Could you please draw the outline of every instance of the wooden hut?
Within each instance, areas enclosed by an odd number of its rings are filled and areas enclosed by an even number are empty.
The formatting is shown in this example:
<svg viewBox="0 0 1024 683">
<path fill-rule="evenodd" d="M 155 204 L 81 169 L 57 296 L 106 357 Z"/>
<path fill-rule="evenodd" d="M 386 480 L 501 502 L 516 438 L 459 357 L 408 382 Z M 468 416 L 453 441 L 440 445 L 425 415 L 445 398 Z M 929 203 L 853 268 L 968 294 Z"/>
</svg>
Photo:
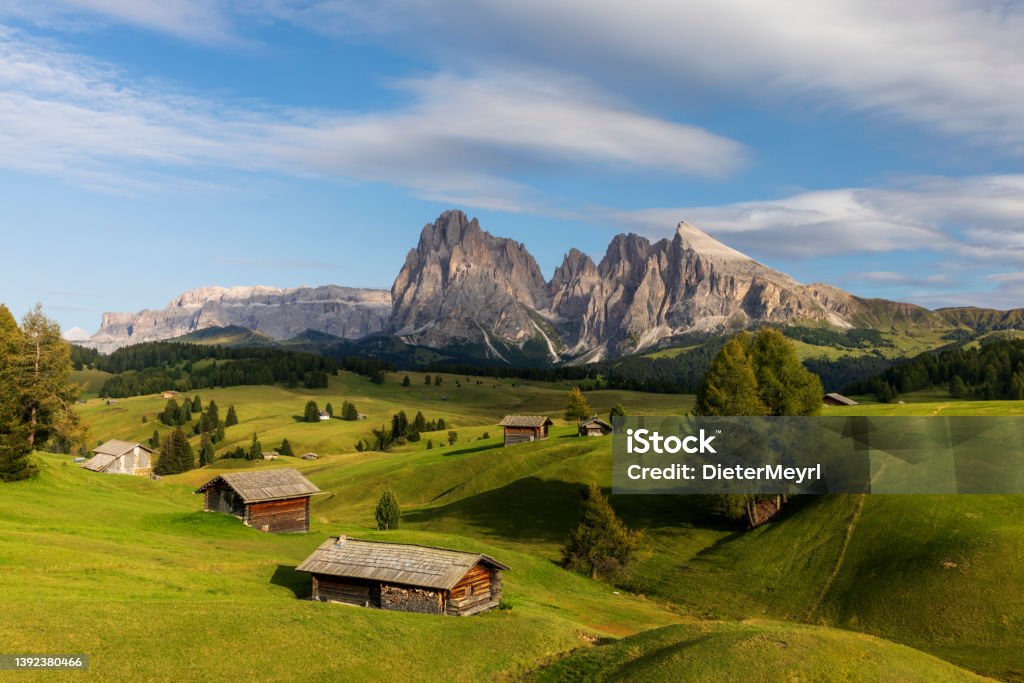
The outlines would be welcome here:
<svg viewBox="0 0 1024 683">
<path fill-rule="evenodd" d="M 548 438 L 548 427 L 553 424 L 549 417 L 535 415 L 506 415 L 499 424 L 504 428 L 504 446 Z"/>
<path fill-rule="evenodd" d="M 246 525 L 268 532 L 306 532 L 309 528 L 309 511 L 310 497 L 321 491 L 295 469 L 270 469 L 264 470 L 226 473 L 214 478 L 194 492 L 204 494 L 204 510 L 227 513 L 240 517 Z"/>
<path fill-rule="evenodd" d="M 328 539 L 298 567 L 298 571 L 310 573 L 312 577 L 312 600 L 334 602 L 391 610 L 458 616 L 467 616 L 494 608 L 500 603 L 502 594 L 501 572 L 510 568 L 486 555 L 416 545 L 358 540 L 341 536 Z"/>
<path fill-rule="evenodd" d="M 824 395 L 823 400 L 824 405 L 833 406 L 854 406 L 859 404 L 855 401 L 838 393 L 829 393 Z"/>
<path fill-rule="evenodd" d="M 93 449 L 93 456 L 81 464 L 82 468 L 97 472 L 112 474 L 147 475 L 151 472 L 153 450 L 148 447 L 136 442 L 128 442 L 114 439 L 108 441 Z"/>
<path fill-rule="evenodd" d="M 594 416 L 579 424 L 578 433 L 581 436 L 603 436 L 612 432 L 612 426 L 600 418 Z"/>
</svg>

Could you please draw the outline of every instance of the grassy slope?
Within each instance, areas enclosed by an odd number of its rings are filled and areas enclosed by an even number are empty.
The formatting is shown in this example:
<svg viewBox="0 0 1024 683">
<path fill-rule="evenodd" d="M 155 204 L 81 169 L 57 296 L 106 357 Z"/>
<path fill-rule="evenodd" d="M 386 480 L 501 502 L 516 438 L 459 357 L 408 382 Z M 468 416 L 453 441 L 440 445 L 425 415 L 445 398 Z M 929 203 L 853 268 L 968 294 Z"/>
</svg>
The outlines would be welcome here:
<svg viewBox="0 0 1024 683">
<path fill-rule="evenodd" d="M 512 618 L 563 619 L 565 623 L 544 636 L 524 625 L 500 664 L 489 657 L 465 670 L 467 676 L 504 668 L 522 671 L 552 654 L 575 646 L 581 629 L 623 634 L 673 620 L 649 602 L 633 603 L 589 582 L 573 583 L 572 606 L 565 603 L 563 581 L 578 582 L 550 563 L 578 515 L 580 486 L 591 479 L 608 486 L 610 440 L 569 438 L 571 427 L 556 427 L 551 440 L 499 450 L 495 422 L 506 411 L 555 413 L 564 403 L 565 387 L 519 386 L 492 381 L 455 388 L 453 376 L 441 387 L 425 387 L 419 374 L 407 389 L 393 381 L 380 387 L 344 374 L 323 392 L 291 392 L 278 388 L 254 387 L 204 392 L 203 399 L 215 397 L 223 411 L 234 401 L 245 424 L 229 430 L 229 438 L 247 442 L 255 428 L 266 446 L 277 446 L 276 435 L 286 435 L 298 449 L 317 447 L 328 456 L 314 462 L 286 461 L 301 468 L 330 495 L 318 497 L 313 507 L 315 530 L 309 537 L 265 537 L 225 519 L 177 511 L 175 526 L 158 531 L 169 538 L 149 542 L 133 528 L 108 548 L 136 562 L 151 544 L 189 545 L 212 534 L 239 534 L 216 544 L 247 579 L 209 563 L 209 553 L 182 556 L 180 569 L 213 592 L 224 586 L 222 600 L 244 600 L 278 590 L 269 582 L 279 566 L 292 567 L 328 530 L 371 536 L 373 503 L 384 485 L 394 487 L 404 507 L 404 529 L 398 538 L 489 550 L 514 566 L 509 593 L 516 605 Z M 981 671 L 1007 677 L 1024 676 L 1019 653 L 1024 651 L 1024 606 L 1018 586 L 1024 585 L 1024 504 L 1011 497 L 867 497 L 844 554 L 841 550 L 859 499 L 839 496 L 809 500 L 793 507 L 785 519 L 748 533 L 737 533 L 708 516 L 699 497 L 637 496 L 614 498 L 615 507 L 630 524 L 647 528 L 648 547 L 636 565 L 628 585 L 658 601 L 669 601 L 696 616 L 716 619 L 762 617 L 837 625 L 882 635 Z M 455 422 L 462 440 L 457 446 L 425 451 L 423 443 L 389 454 L 343 452 L 369 424 L 339 422 L 309 425 L 291 422 L 309 396 L 336 404 L 348 397 L 377 421 L 400 407 L 412 414 L 421 405 L 428 417 L 443 416 Z M 94 403 L 85 409 L 95 437 L 139 438 L 152 432 L 153 424 L 141 424 L 141 415 L 162 409 L 161 399 L 136 398 L 108 407 Z M 67 486 L 140 487 L 152 507 L 166 504 L 153 492 L 174 488 L 171 480 L 193 486 L 224 468 L 253 465 L 228 461 L 156 484 L 59 471 Z M 957 414 L 1024 413 L 1024 403 L 946 403 L 866 406 L 854 410 L 869 414 L 928 414 L 937 408 Z M 595 391 L 590 398 L 602 412 L 619 400 L 635 413 L 681 413 L 691 398 Z M 44 566 L 61 569 L 53 583 L 54 601 L 67 600 L 72 576 L 107 581 L 76 569 L 73 556 L 54 562 L 46 552 L 34 551 Z M 146 562 L 127 584 L 103 585 L 107 602 L 155 570 Z M 77 526 L 60 520 L 48 509 L 35 511 L 59 539 Z M 355 633 L 362 641 L 377 638 L 378 617 L 360 615 Z M 107 534 L 112 518 L 94 522 L 82 549 L 95 547 L 93 536 Z M 171 602 L 194 599 L 182 585 L 153 599 Z M 109 504 L 97 498 L 79 507 L 83 518 Z M 35 574 L 24 558 L 10 560 L 29 582 Z M 533 658 L 515 649 L 537 639 Z M 317 607 L 292 600 L 297 614 Z M 36 528 L 27 517 L 20 522 L 28 535 Z M 56 458 L 42 481 L 53 483 Z M 488 441 L 470 440 L 484 431 L 492 432 Z M 49 617 L 39 632 L 57 627 Z M 16 502 L 10 510 L 18 517 L 24 507 Z M 277 595 L 267 597 L 281 611 Z"/>
<path fill-rule="evenodd" d="M 764 621 L 722 622 L 711 621 L 695 625 L 679 625 L 654 629 L 604 646 L 582 650 L 532 675 L 531 679 L 539 682 L 600 681 L 612 680 L 654 682 L 748 680 L 779 680 L 781 671 L 787 680 L 842 680 L 927 682 L 985 680 L 939 659 L 903 646 L 861 634 L 833 629 Z"/>
<path fill-rule="evenodd" d="M 126 477 L 98 476 L 69 465 L 59 456 L 40 455 L 42 474 L 39 480 L 5 486 L 1 506 L 0 555 L 4 579 L 0 584 L 0 641 L 9 652 L 83 652 L 91 655 L 93 671 L 107 680 L 199 679 L 213 671 L 229 671 L 238 680 L 422 679 L 425 671 L 450 680 L 469 680 L 527 671 L 541 662 L 582 644 L 581 637 L 619 636 L 679 619 L 654 603 L 614 593 L 611 588 L 564 571 L 542 559 L 468 539 L 408 530 L 385 535 L 390 539 L 456 547 L 493 553 L 514 567 L 506 578 L 506 594 L 514 609 L 467 619 L 449 619 L 327 605 L 295 599 L 308 593 L 308 578 L 292 570 L 330 532 L 356 532 L 362 537 L 383 537 L 377 531 L 315 523 L 309 535 L 262 535 L 230 517 L 199 512 L 200 501 L 188 485 Z"/>
</svg>

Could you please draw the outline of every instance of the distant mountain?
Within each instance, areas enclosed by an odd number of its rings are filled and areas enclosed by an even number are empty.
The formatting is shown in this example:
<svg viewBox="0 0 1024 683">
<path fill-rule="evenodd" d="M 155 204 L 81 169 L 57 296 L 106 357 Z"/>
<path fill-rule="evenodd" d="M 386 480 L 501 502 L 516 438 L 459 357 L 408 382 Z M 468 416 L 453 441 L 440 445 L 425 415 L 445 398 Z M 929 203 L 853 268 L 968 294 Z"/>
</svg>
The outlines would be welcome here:
<svg viewBox="0 0 1024 683">
<path fill-rule="evenodd" d="M 104 314 L 101 331 L 80 343 L 106 352 L 133 343 L 185 337 L 205 344 L 219 338 L 228 344 L 281 344 L 304 350 L 384 356 L 419 363 L 443 361 L 527 365 L 592 362 L 693 343 L 748 328 L 771 325 L 847 330 L 868 329 L 903 338 L 904 346 L 886 339 L 886 356 L 917 352 L 987 332 L 1024 328 L 1024 310 L 1002 311 L 972 308 L 929 310 L 912 304 L 858 297 L 828 284 L 804 284 L 721 243 L 688 222 L 680 222 L 672 237 L 653 242 L 635 234 L 615 235 L 599 263 L 571 248 L 548 281 L 523 243 L 490 234 L 461 211 L 447 211 L 425 226 L 389 291 L 332 286 L 291 289 L 260 287 L 211 287 L 188 291 L 160 310 Z"/>
<path fill-rule="evenodd" d="M 282 289 L 258 286 L 250 287 L 207 287 L 186 292 L 169 303 L 164 309 L 143 311 L 136 313 L 104 313 L 100 331 L 80 344 L 105 352 L 131 344 L 175 338 L 212 327 L 241 327 L 275 340 L 288 339 L 309 329 L 321 331 L 343 338 L 356 339 L 385 329 L 390 311 L 390 295 L 384 290 L 358 289 L 328 285 L 314 288 Z"/>
<path fill-rule="evenodd" d="M 65 331 L 64 331 L 62 335 L 65 340 L 72 342 L 80 342 L 88 339 L 90 335 L 88 332 L 80 327 L 73 327 Z"/>
<path fill-rule="evenodd" d="M 410 342 L 438 348 L 467 344 L 500 361 L 512 354 L 548 360 L 592 361 L 647 350 L 665 339 L 693 333 L 719 334 L 765 324 L 825 325 L 840 328 L 909 322 L 949 325 L 942 317 L 914 305 L 860 298 L 825 284 L 803 285 L 725 245 L 686 222 L 680 222 L 673 237 L 655 242 L 631 233 L 614 237 L 599 265 L 577 249 L 569 251 L 549 282 L 544 281 L 534 259 L 520 243 L 490 235 L 460 212 L 451 211 L 423 229 L 418 246 L 411 251 L 392 289 L 393 306 L 391 332 Z"/>
</svg>

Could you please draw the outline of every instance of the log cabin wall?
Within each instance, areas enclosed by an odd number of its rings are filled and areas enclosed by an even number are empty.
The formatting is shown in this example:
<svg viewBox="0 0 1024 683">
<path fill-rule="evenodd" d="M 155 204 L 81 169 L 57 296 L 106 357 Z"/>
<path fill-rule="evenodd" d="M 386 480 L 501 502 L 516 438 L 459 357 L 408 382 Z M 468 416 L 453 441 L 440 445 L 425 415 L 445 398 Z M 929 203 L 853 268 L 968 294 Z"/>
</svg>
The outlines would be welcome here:
<svg viewBox="0 0 1024 683">
<path fill-rule="evenodd" d="M 505 445 L 509 445 L 519 443 L 528 442 L 542 438 L 539 428 L 529 427 L 524 427 L 504 426 L 504 441 Z"/>
<path fill-rule="evenodd" d="M 466 616 L 493 608 L 499 604 L 501 599 L 501 579 L 500 572 L 478 563 L 451 589 L 444 613 L 454 616 Z"/>
<path fill-rule="evenodd" d="M 309 497 L 301 497 L 246 505 L 244 521 L 247 525 L 260 530 L 270 532 L 306 532 L 309 528 Z"/>
<path fill-rule="evenodd" d="M 381 607 L 380 586 L 378 582 L 353 578 L 344 578 L 314 574 L 312 580 L 312 600 L 327 602 L 335 602 L 366 607 Z"/>
</svg>

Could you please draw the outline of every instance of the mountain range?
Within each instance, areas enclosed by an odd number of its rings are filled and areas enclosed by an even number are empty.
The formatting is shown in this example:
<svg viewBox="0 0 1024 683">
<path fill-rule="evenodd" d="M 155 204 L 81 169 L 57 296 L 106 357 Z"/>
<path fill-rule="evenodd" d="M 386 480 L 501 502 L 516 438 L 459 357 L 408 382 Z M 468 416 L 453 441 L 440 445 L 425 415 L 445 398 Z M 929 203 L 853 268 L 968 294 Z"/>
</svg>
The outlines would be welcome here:
<svg viewBox="0 0 1024 683">
<path fill-rule="evenodd" d="M 548 281 L 523 243 L 489 234 L 461 211 L 447 211 L 422 229 L 417 246 L 411 249 L 390 291 L 328 285 L 314 288 L 208 287 L 185 292 L 162 309 L 128 313 L 105 313 L 98 333 L 78 343 L 106 352 L 128 344 L 177 338 L 213 328 L 242 328 L 278 342 L 317 332 L 339 341 L 392 338 L 392 342 L 438 350 L 460 357 L 502 363 L 579 363 L 624 356 L 663 346 L 688 335 L 716 335 L 767 324 L 847 329 L 868 328 L 885 332 L 915 328 L 937 332 L 963 330 L 973 333 L 1020 327 L 1024 312 L 968 308 L 930 310 L 911 304 L 859 297 L 824 283 L 806 285 L 723 244 L 689 223 L 680 222 L 672 237 L 653 242 L 635 234 L 615 235 L 599 263 L 571 248 Z"/>
</svg>

